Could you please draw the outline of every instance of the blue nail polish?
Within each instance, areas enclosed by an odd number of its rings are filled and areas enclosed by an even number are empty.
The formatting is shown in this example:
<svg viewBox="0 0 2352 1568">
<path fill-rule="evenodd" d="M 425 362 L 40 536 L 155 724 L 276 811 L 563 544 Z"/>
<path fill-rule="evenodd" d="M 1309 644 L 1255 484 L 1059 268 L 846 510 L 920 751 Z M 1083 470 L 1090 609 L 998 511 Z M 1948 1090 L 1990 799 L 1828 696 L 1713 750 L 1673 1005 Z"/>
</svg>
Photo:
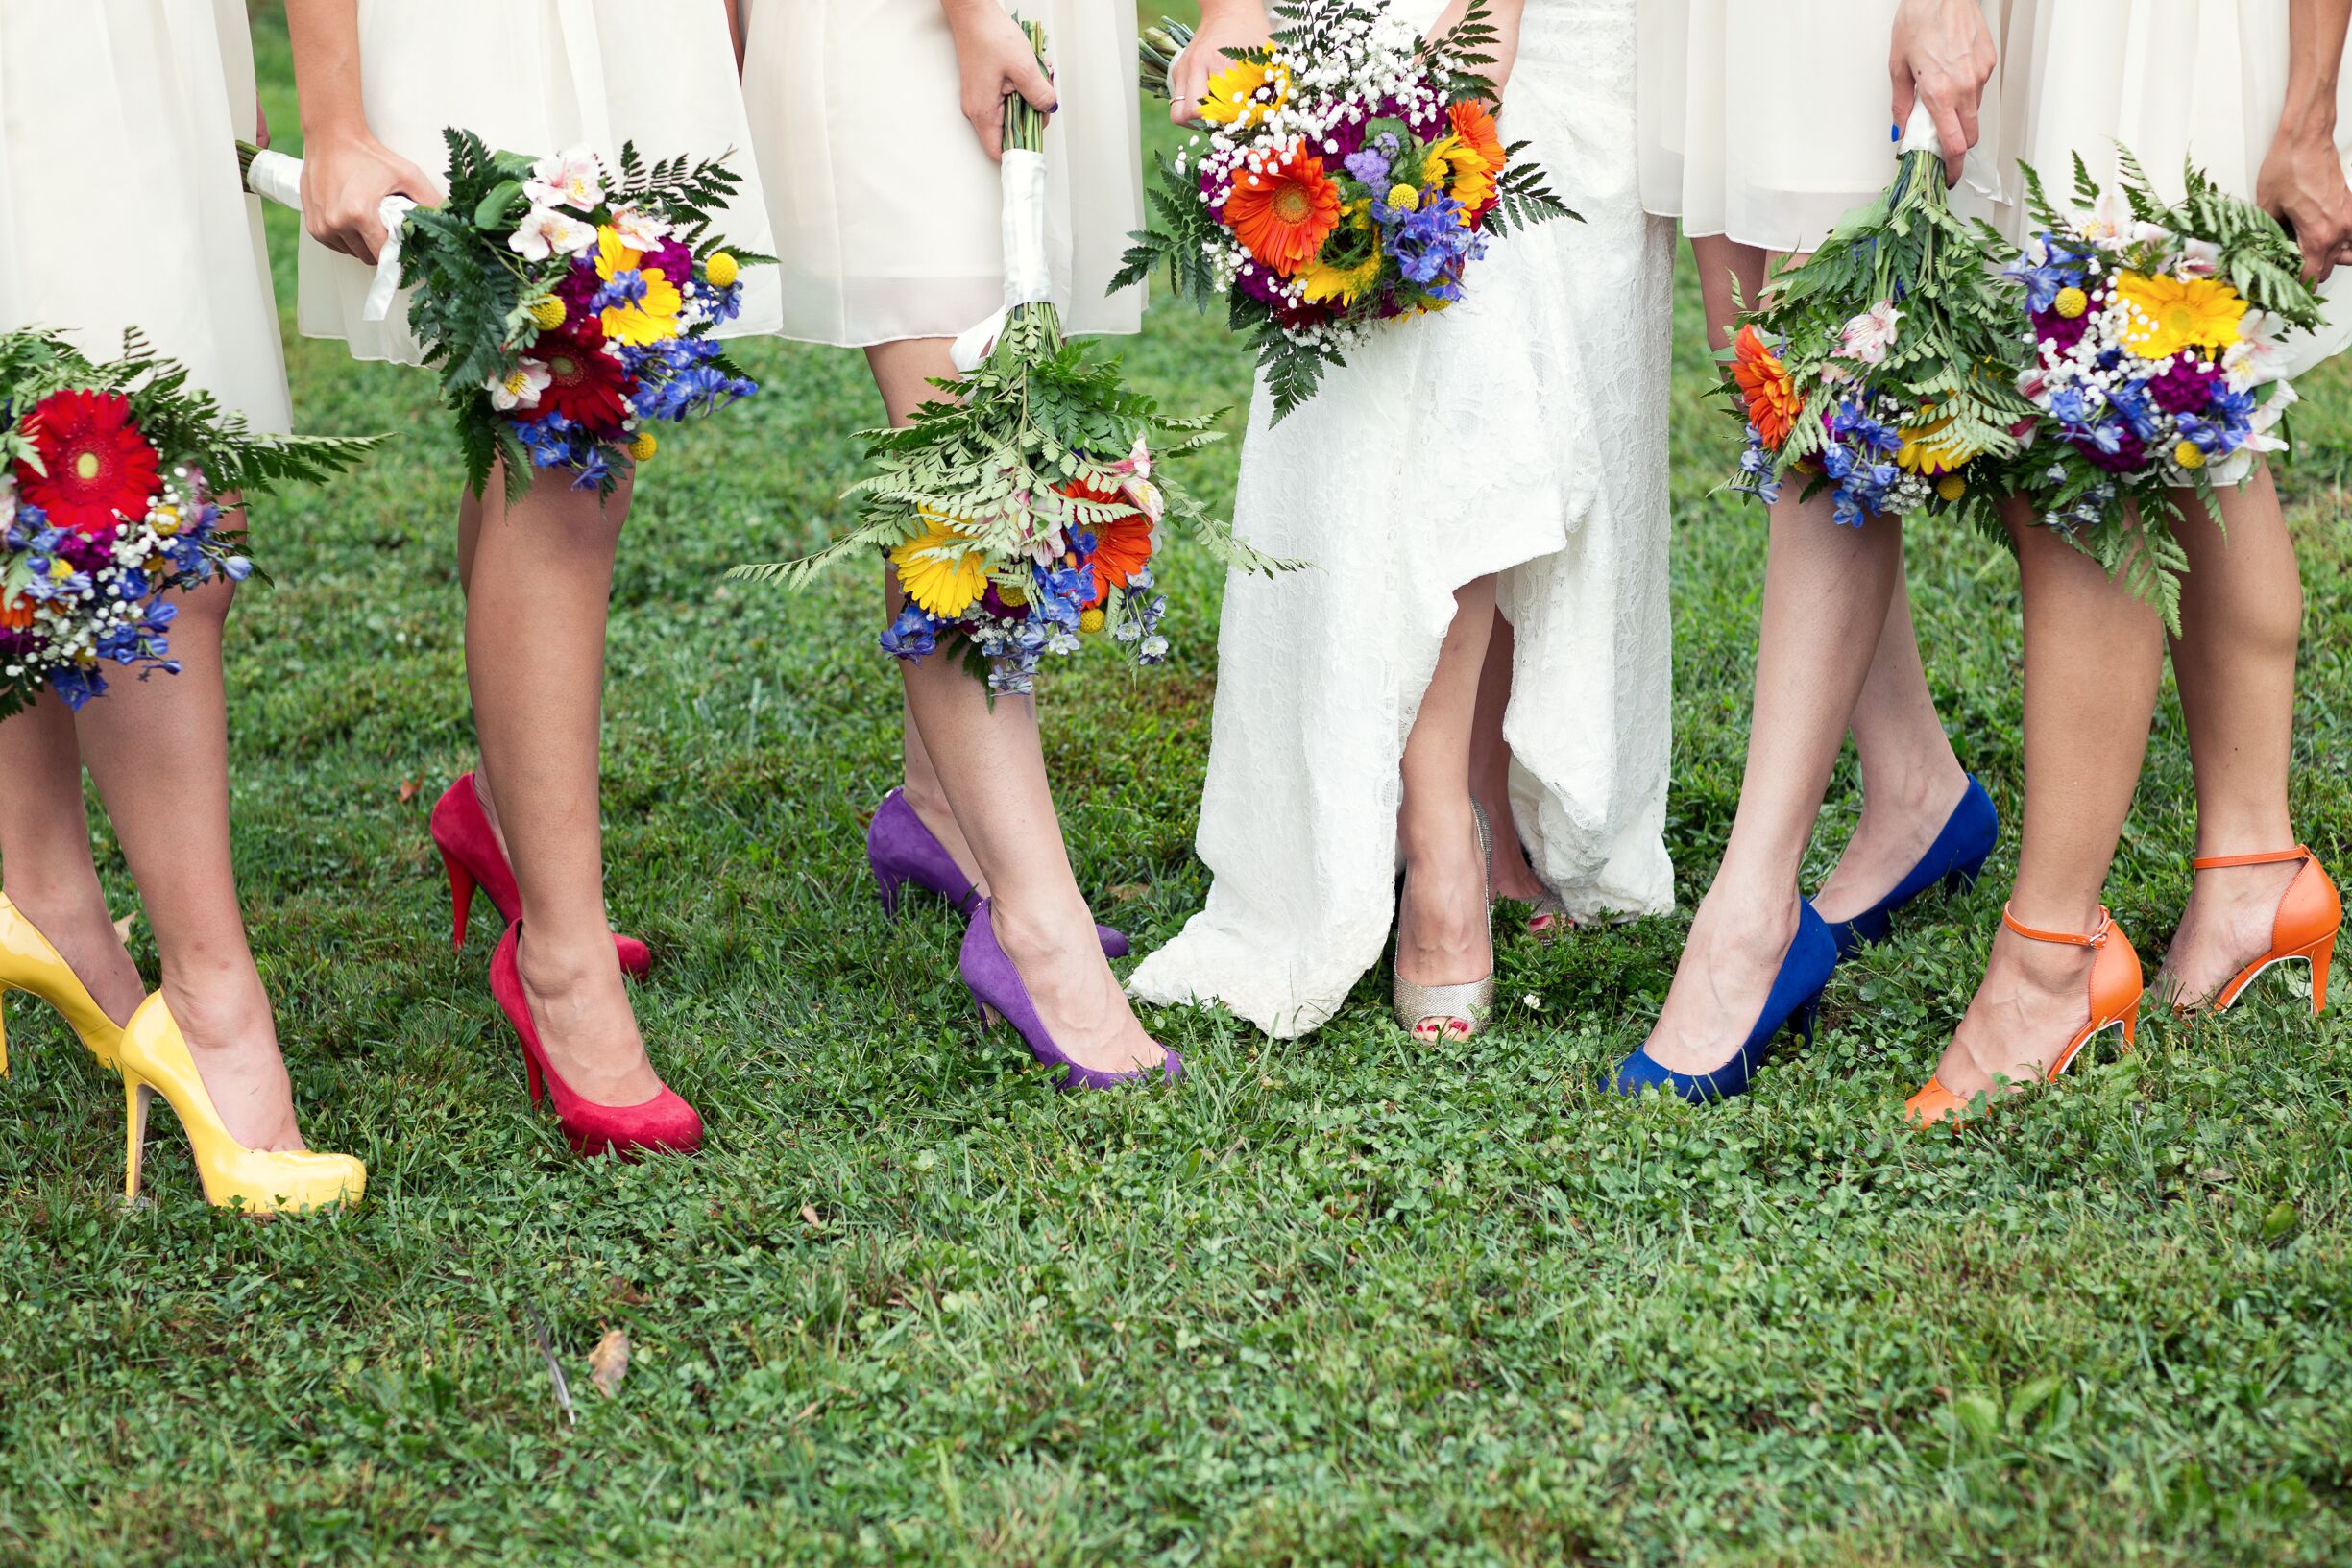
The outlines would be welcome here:
<svg viewBox="0 0 2352 1568">
<path fill-rule="evenodd" d="M 1900 123 L 1890 125 L 1890 141 L 1900 142 L 1902 134 L 1902 129 Z"/>
</svg>

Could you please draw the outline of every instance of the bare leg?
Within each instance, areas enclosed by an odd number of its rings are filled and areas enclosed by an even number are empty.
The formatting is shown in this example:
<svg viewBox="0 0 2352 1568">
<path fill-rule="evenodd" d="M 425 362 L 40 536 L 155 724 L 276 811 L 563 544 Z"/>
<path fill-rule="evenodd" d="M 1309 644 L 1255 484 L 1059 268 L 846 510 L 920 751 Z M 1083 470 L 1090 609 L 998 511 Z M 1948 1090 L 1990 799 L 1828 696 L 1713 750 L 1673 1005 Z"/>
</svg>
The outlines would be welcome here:
<svg viewBox="0 0 2352 1568">
<path fill-rule="evenodd" d="M 2295 554 L 2267 466 L 2247 486 L 2221 494 L 2222 527 L 2193 498 L 2181 495 L 2189 519 L 2176 530 L 2192 563 L 2183 584 L 2182 637 L 2172 643 L 2172 663 L 2188 730 L 2197 800 L 2196 855 L 2220 856 L 2278 851 L 2296 844 L 2287 799 L 2303 598 Z M 2168 953 L 2158 992 L 2173 1004 L 2201 1002 L 2269 948 L 2279 900 L 2301 867 L 2289 863 L 2201 871 Z"/>
<path fill-rule="evenodd" d="M 1848 920 L 1886 897 L 1928 851 L 1968 788 L 1968 776 L 1956 758 L 1927 684 L 1903 579 L 1898 574 L 1887 620 L 1851 722 L 1862 775 L 1863 806 L 1860 819 L 1837 865 L 1811 902 L 1827 921 Z"/>
<path fill-rule="evenodd" d="M 1495 578 L 1490 574 L 1456 591 L 1456 612 L 1403 751 L 1398 839 L 1408 870 L 1396 928 L 1396 972 L 1407 983 L 1453 986 L 1481 980 L 1493 969 L 1491 927 L 1468 783 L 1472 730 L 1489 639 L 1495 622 Z M 1475 1026 L 1471 1019 L 1432 1017 L 1416 1022 L 1417 1038 L 1467 1038 Z"/>
<path fill-rule="evenodd" d="M 1093 918 L 1071 869 L 1044 762 L 1033 699 L 988 696 L 953 657 L 934 656 L 919 663 L 901 663 L 908 710 L 969 859 L 989 891 L 996 935 L 1018 969 L 1045 1025 L 1067 1055 L 1088 1067 L 1111 1073 L 1158 1067 L 1165 1054 L 1143 1029 L 1101 951 Z M 919 404 L 938 395 L 928 382 L 954 374 L 944 340 L 923 340 L 877 347 L 867 354 L 891 419 L 904 422 Z M 953 850 L 958 840 L 933 825 Z"/>
<path fill-rule="evenodd" d="M 1696 914 L 1670 993 L 1646 1049 L 1653 1059 L 1672 1071 L 1694 1074 L 1715 1071 L 1731 1060 L 1755 1025 L 1799 927 L 1801 865 L 1868 667 L 1853 651 L 1879 642 L 1902 563 L 1900 527 L 1879 519 L 1856 530 L 1833 522 L 1826 496 L 1804 501 L 1792 486 L 1773 509 L 1752 723 L 1739 806 L 1721 869 Z"/>
<path fill-rule="evenodd" d="M 1511 694 L 1515 638 L 1509 621 L 1495 613 L 1476 686 L 1474 718 L 1469 736 L 1469 773 L 1471 795 L 1486 813 L 1494 835 L 1489 869 L 1495 897 L 1531 903 L 1545 896 L 1546 889 L 1532 868 L 1515 828 L 1510 791 L 1511 752 L 1504 738 L 1504 721 Z M 1547 931 L 1557 917 L 1547 913 L 1530 918 L 1529 929 L 1540 932 Z M 1489 579 L 1488 597 L 1491 601 L 1492 584 Z M 1458 607 L 1456 628 L 1462 624 Z"/>
<path fill-rule="evenodd" d="M 1690 242 L 1702 291 L 1710 348 L 1719 352 L 1729 347 L 1742 302 L 1752 306 L 1763 290 L 1770 258 L 1764 250 L 1734 242 L 1721 235 L 1692 237 Z"/>
<path fill-rule="evenodd" d="M 2019 922 L 2038 929 L 2087 934 L 2095 929 L 2101 892 L 2139 778 L 2162 673 L 2162 620 L 2098 567 L 2012 504 L 2009 520 L 2021 566 L 2025 632 L 2025 804 L 2012 909 Z M 2018 1083 L 2041 1074 L 2088 1021 L 2087 989 L 2094 954 L 2087 949 L 2031 941 L 2002 928 L 1995 940 L 1986 974 L 1936 1072 L 1944 1086 L 1963 1098 L 1994 1087 L 1997 1074 Z"/>
<path fill-rule="evenodd" d="M 502 476 L 494 472 L 482 503 L 467 606 L 467 666 L 484 763 L 506 796 L 503 827 L 520 887 L 523 934 L 518 956 L 521 977 L 544 1047 L 558 1074 L 588 1099 L 615 1107 L 642 1104 L 661 1090 L 635 1023 L 604 915 L 599 803 L 599 752 L 606 618 L 617 547 L 631 497 L 625 482 L 608 500 L 543 472 L 519 503 L 504 500 Z"/>
<path fill-rule="evenodd" d="M 112 927 L 91 854 L 80 753 L 73 717 L 57 698 L 44 696 L 36 706 L 0 724 L 0 889 L 49 940 L 114 1023 L 126 1024 L 147 994 L 141 977 Z"/>
<path fill-rule="evenodd" d="M 286 1152 L 303 1147 L 268 996 L 248 945 L 231 858 L 223 638 L 233 589 L 223 580 L 182 597 L 169 639 L 182 674 L 115 681 L 107 696 L 84 709 L 74 722 L 79 747 L 110 818 L 156 938 L 161 968 L 160 989 L 229 1131 L 250 1148 Z"/>
</svg>

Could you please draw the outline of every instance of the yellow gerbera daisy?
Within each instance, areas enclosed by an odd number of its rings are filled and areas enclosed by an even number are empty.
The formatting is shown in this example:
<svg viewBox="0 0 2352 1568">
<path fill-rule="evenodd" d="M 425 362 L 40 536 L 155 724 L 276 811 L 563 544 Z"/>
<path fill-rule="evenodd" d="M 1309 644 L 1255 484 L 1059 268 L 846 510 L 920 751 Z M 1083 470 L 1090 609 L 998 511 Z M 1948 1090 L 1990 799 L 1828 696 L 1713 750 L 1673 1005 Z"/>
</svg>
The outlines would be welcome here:
<svg viewBox="0 0 2352 1568">
<path fill-rule="evenodd" d="M 1300 271 L 1296 277 L 1310 302 L 1323 303 L 1337 300 L 1344 307 L 1351 307 L 1379 278 L 1382 258 L 1375 251 L 1356 265 L 1340 267 L 1319 259 Z"/>
<path fill-rule="evenodd" d="M 1976 452 L 1960 441 L 1945 434 L 1953 422 L 1951 416 L 1922 424 L 1903 426 L 1900 432 L 1903 444 L 1897 454 L 1897 464 L 1905 471 L 1931 477 L 1955 473 L 1972 460 Z"/>
<path fill-rule="evenodd" d="M 2248 304 L 2228 283 L 2213 278 L 2183 279 L 2123 272 L 2116 280 L 2115 293 L 2136 312 L 2124 338 L 2125 346 L 2142 357 L 2156 361 L 2195 347 L 2223 348 L 2236 341 Z"/>
<path fill-rule="evenodd" d="M 680 290 L 658 268 L 643 269 L 643 254 L 628 246 L 611 226 L 600 229 L 596 266 L 598 277 L 608 282 L 620 272 L 637 271 L 645 287 L 642 301 L 602 311 L 602 326 L 608 338 L 642 348 L 678 335 L 678 318 L 684 302 Z"/>
<path fill-rule="evenodd" d="M 1469 214 L 1485 206 L 1495 194 L 1494 173 L 1484 155 L 1459 134 L 1447 134 L 1433 145 L 1424 162 L 1423 181 L 1444 190 L 1464 206 L 1466 226 Z"/>
<path fill-rule="evenodd" d="M 1286 107 L 1292 85 L 1287 66 L 1239 60 L 1211 78 L 1199 112 L 1200 119 L 1209 123 L 1248 129 Z"/>
<path fill-rule="evenodd" d="M 947 619 L 962 615 L 986 591 L 988 580 L 985 557 L 948 517 L 925 507 L 921 514 L 927 525 L 925 532 L 897 545 L 888 556 L 907 596 L 928 613 Z"/>
</svg>

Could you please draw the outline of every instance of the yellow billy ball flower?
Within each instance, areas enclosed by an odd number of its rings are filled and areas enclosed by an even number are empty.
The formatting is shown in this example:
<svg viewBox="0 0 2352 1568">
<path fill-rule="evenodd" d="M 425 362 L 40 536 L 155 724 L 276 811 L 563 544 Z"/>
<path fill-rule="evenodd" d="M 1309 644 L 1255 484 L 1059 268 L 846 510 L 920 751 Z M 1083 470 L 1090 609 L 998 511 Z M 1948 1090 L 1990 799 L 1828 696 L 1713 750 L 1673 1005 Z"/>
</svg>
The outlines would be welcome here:
<svg viewBox="0 0 2352 1568">
<path fill-rule="evenodd" d="M 2183 470 L 2197 470 L 2206 465 L 2207 459 L 2203 450 L 2193 442 L 2184 440 L 2178 444 L 2173 454 L 2175 464 Z"/>
<path fill-rule="evenodd" d="M 1018 586 L 1000 584 L 997 587 L 998 599 L 1008 608 L 1017 609 L 1025 608 L 1030 603 L 1026 590 Z"/>
<path fill-rule="evenodd" d="M 160 536 L 173 537 L 181 528 L 181 514 L 177 507 L 165 506 L 158 509 L 150 519 L 150 526 Z"/>
<path fill-rule="evenodd" d="M 1103 611 L 1098 608 L 1084 610 L 1079 616 L 1079 630 L 1086 635 L 1095 635 L 1102 631 L 1106 622 L 1106 616 Z"/>
<path fill-rule="evenodd" d="M 719 251 L 708 257 L 704 264 L 707 280 L 713 287 L 725 288 L 733 286 L 740 275 L 740 266 L 736 258 L 724 251 Z"/>
<path fill-rule="evenodd" d="M 1394 186 L 1388 196 L 1387 205 L 1397 209 L 1407 211 L 1418 211 L 1421 199 L 1418 188 L 1409 183 L 1399 182 Z"/>
<path fill-rule="evenodd" d="M 2061 318 L 2071 320 L 2077 319 L 2084 315 L 2089 306 L 2089 298 L 2086 292 L 2078 287 L 2068 287 L 2061 290 L 2056 297 L 2054 303 L 2055 312 Z"/>
<path fill-rule="evenodd" d="M 1946 501 L 1956 501 L 1962 498 L 1967 489 L 1966 481 L 1957 473 L 1945 475 L 1936 485 L 1937 494 Z"/>
<path fill-rule="evenodd" d="M 659 451 L 659 442 L 651 430 L 641 430 L 626 448 L 633 461 L 640 463 L 650 461 Z"/>
<path fill-rule="evenodd" d="M 543 330 L 551 331 L 561 327 L 568 318 L 568 309 L 563 300 L 552 295 L 532 302 L 527 308 L 527 313 L 535 325 Z"/>
</svg>

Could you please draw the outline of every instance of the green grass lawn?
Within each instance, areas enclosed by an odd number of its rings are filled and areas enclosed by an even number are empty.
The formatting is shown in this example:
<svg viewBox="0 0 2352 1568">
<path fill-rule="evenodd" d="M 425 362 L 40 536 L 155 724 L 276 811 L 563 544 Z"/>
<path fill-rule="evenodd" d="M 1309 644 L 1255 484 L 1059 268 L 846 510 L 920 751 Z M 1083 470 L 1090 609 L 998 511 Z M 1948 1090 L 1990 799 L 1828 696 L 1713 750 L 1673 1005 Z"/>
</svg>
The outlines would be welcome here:
<svg viewBox="0 0 2352 1568">
<path fill-rule="evenodd" d="M 1899 1104 L 1933 1064 L 1977 976 L 2012 867 L 2013 833 L 1976 894 L 1919 913 L 1835 982 L 1822 1041 L 1720 1109 L 1605 1100 L 1595 1080 L 1641 1033 L 1668 981 L 1685 916 L 1540 947 L 1504 941 L 1500 1026 L 1467 1048 L 1412 1045 L 1388 1024 L 1378 975 L 1312 1040 L 1277 1044 L 1213 1013 L 1151 1018 L 1196 1068 L 1180 1091 L 1057 1098 L 1006 1034 L 980 1033 L 953 976 L 958 923 L 936 905 L 886 925 L 861 865 L 861 821 L 896 775 L 896 673 L 872 645 L 879 593 L 857 572 L 801 598 L 719 583 L 722 569 L 825 537 L 876 402 L 857 354 L 761 347 L 764 397 L 669 446 L 643 487 L 614 602 L 605 795 L 614 913 L 660 954 L 636 1001 L 661 1066 L 710 1120 L 702 1159 L 585 1167 L 525 1101 L 515 1040 L 486 992 L 487 940 L 452 956 L 425 811 L 472 755 L 452 558 L 451 445 L 419 377 L 293 342 L 294 392 L 307 428 L 396 431 L 398 444 L 352 481 L 286 498 L 255 523 L 277 586 L 245 596 L 233 657 L 236 836 L 246 902 L 313 1142 L 370 1161 L 368 1203 L 334 1222 L 256 1224 L 209 1213 L 167 1115 L 148 1161 L 151 1206 L 120 1208 L 121 1095 L 41 1008 L 15 1001 L 13 1076 L 0 1094 L 0 1562 L 28 1564 L 877 1560 L 1735 1563 L 2345 1562 L 2352 1550 L 2352 1199 L 2350 960 L 2325 1024 L 2276 977 L 2226 1021 L 2150 1021 L 2136 1057 L 2082 1073 L 1962 1140 L 1906 1134 Z M 1171 936 L 1205 893 L 1189 848 L 1209 732 L 1217 577 L 1180 555 L 1176 661 L 1154 677 L 1089 659 L 1047 690 L 1051 757 L 1082 881 L 1145 948 Z M 1685 288 L 1676 428 L 1677 759 L 1670 832 L 1687 904 L 1720 855 L 1739 781 L 1762 551 L 1759 517 L 1709 493 L 1731 452 Z M 2352 373 L 2316 378 L 2289 481 L 2310 598 L 2294 817 L 2323 856 L 2352 864 Z M 1961 751 L 2014 820 L 2021 769 L 2015 571 L 1975 540 L 1919 530 L 1911 571 L 1931 674 Z M 2108 898 L 2153 962 L 2189 888 L 2191 772 L 2169 701 Z M 1128 361 L 1152 391 L 1189 407 L 1241 402 L 1248 361 L 1220 332 L 1162 306 Z M 635 1347 L 617 1396 L 589 1387 L 588 1353 L 613 1328 Z M 282 36 L 262 46 L 273 121 L 295 125 Z M 1826 871 L 1858 805 L 1844 771 L 1811 869 Z M 560 1412 L 535 1324 L 570 1377 L 576 1426 Z M 1195 470 L 1201 489 L 1230 494 L 1229 448 Z M 272 223 L 288 306 L 292 227 Z M 135 898 L 104 844 L 118 908 Z"/>
</svg>

